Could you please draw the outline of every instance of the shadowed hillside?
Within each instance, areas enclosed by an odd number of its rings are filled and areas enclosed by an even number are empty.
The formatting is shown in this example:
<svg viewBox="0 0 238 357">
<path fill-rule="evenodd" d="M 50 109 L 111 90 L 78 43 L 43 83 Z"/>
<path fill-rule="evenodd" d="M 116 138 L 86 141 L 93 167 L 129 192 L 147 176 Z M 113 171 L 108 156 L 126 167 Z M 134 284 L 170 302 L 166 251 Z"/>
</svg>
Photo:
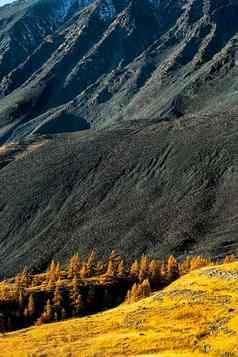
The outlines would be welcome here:
<svg viewBox="0 0 238 357">
<path fill-rule="evenodd" d="M 85 257 L 92 248 L 96 248 L 100 258 L 105 258 L 114 247 L 125 256 L 140 256 L 145 253 L 152 257 L 162 258 L 171 254 L 179 256 L 189 253 L 207 255 L 212 257 L 223 256 L 229 253 L 237 253 L 237 154 L 237 113 L 236 110 L 215 115 L 191 116 L 174 122 L 152 123 L 148 126 L 143 126 L 141 121 L 125 128 L 97 132 L 89 131 L 78 134 L 45 138 L 43 144 L 33 151 L 23 153 L 0 170 L 0 271 L 2 275 L 15 275 L 26 265 L 31 269 L 45 269 L 53 258 L 62 262 L 77 250 Z"/>
</svg>

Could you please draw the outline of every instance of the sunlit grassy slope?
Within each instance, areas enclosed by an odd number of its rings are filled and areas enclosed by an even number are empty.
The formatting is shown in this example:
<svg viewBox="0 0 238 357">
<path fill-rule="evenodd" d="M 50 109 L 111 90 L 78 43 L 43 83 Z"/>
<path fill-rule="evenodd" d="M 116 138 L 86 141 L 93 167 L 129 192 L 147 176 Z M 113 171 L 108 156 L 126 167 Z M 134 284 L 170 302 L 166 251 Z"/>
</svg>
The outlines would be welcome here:
<svg viewBox="0 0 238 357">
<path fill-rule="evenodd" d="M 0 340 L 0 356 L 12 356 L 16 357 L 23 356 L 78 356 L 82 357 L 89 356 L 157 356 L 166 357 L 177 356 L 182 357 L 197 356 L 238 356 L 238 263 L 225 264 L 227 265 L 214 266 L 196 271 L 182 277 L 163 291 L 154 294 L 150 297 L 132 305 L 124 304 L 112 310 L 88 317 L 69 320 L 68 321 L 35 327 L 2 336 Z"/>
</svg>

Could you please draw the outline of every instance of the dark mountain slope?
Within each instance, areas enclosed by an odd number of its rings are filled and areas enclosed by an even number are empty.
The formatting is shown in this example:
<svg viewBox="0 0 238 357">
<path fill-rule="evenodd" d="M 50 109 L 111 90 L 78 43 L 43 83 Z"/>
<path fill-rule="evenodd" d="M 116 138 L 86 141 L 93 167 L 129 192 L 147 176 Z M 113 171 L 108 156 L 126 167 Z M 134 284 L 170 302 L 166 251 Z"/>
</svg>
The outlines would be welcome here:
<svg viewBox="0 0 238 357">
<path fill-rule="evenodd" d="M 238 23 L 236 17 L 238 6 L 237 0 L 226 1 L 206 0 L 163 0 L 159 1 L 141 0 L 98 0 L 89 3 L 88 7 L 73 5 L 71 11 L 60 27 L 55 29 L 50 37 L 40 40 L 37 49 L 16 68 L 3 78 L 0 84 L 1 99 L 0 104 L 0 113 L 1 141 L 16 141 L 34 134 L 51 132 L 63 132 L 67 126 L 68 130 L 80 130 L 82 119 L 85 125 L 99 128 L 120 122 L 137 119 L 166 118 L 176 118 L 188 113 L 194 113 L 202 109 L 207 112 L 214 112 L 231 106 L 237 103 L 237 43 Z M 69 117 L 74 118 L 71 126 L 64 124 Z"/>
<path fill-rule="evenodd" d="M 24 154 L 24 150 L 12 161 L 0 170 L 0 249 L 1 273 L 10 275 L 16 273 L 25 263 L 32 268 L 44 268 L 52 257 L 63 260 L 75 251 L 79 251 L 81 255 L 86 255 L 91 248 L 96 248 L 100 257 L 106 256 L 113 247 L 129 256 L 140 255 L 145 252 L 152 256 L 161 257 L 173 253 L 179 256 L 190 253 L 218 256 L 238 252 L 237 239 L 238 226 L 236 217 L 238 208 L 237 195 L 237 163 L 238 117 L 237 110 L 213 115 L 190 116 L 173 122 L 151 123 L 145 127 L 142 121 L 120 128 L 109 131 L 87 132 L 49 138 L 33 151 L 28 148 L 28 153 Z M 2 152 L 2 163 L 7 154 Z"/>
<path fill-rule="evenodd" d="M 0 66 L 0 78 L 9 73 L 30 56 L 43 40 L 45 40 L 47 36 L 55 32 L 79 6 L 75 0 L 22 0 L 0 8 L 0 53 L 1 57 Z"/>
</svg>

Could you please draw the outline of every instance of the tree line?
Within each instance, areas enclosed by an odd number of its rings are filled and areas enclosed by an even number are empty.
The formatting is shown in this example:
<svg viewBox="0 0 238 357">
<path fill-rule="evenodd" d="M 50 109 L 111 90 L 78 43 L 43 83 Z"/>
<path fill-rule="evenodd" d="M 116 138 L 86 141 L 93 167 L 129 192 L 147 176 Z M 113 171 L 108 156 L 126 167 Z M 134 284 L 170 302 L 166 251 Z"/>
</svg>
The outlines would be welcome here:
<svg viewBox="0 0 238 357">
<path fill-rule="evenodd" d="M 106 261 L 97 260 L 96 250 L 93 249 L 86 260 L 82 260 L 78 254 L 73 255 L 62 269 L 58 262 L 52 261 L 44 274 L 33 274 L 25 267 L 15 278 L 0 282 L 0 328 L 2 332 L 14 330 L 34 324 L 38 325 L 49 322 L 62 320 L 72 317 L 82 316 L 115 306 L 124 301 L 128 303 L 134 303 L 142 298 L 147 297 L 153 292 L 161 289 L 177 279 L 182 275 L 199 268 L 218 263 L 201 256 L 189 257 L 179 261 L 172 255 L 164 262 L 157 260 L 152 260 L 146 255 L 129 263 L 125 264 L 125 260 L 114 249 Z M 227 256 L 223 262 L 228 263 L 236 260 L 235 256 Z"/>
</svg>

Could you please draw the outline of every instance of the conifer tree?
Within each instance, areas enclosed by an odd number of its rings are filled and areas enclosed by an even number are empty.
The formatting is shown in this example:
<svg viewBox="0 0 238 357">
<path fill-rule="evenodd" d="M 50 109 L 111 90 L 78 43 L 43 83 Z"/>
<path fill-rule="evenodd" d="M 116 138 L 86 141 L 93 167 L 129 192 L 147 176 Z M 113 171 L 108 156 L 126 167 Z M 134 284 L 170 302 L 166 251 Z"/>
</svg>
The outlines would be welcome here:
<svg viewBox="0 0 238 357">
<path fill-rule="evenodd" d="M 114 266 L 112 261 L 110 260 L 109 259 L 106 275 L 107 277 L 111 278 L 115 277 L 116 273 L 115 269 L 114 271 Z"/>
<path fill-rule="evenodd" d="M 130 292 L 129 290 L 127 294 L 126 301 L 128 303 L 133 303 L 143 298 L 150 296 L 151 292 L 151 289 L 150 284 L 148 279 L 143 280 L 143 282 L 139 283 L 134 283 Z"/>
<path fill-rule="evenodd" d="M 73 278 L 70 292 L 70 297 L 72 304 L 73 304 L 79 294 L 79 280 L 77 276 L 73 276 L 75 277 Z"/>
<path fill-rule="evenodd" d="M 87 264 L 85 263 L 83 263 L 80 271 L 80 277 L 83 279 L 88 277 L 89 276 L 88 267 L 87 269 Z"/>
<path fill-rule="evenodd" d="M 191 271 L 196 269 L 200 269 L 199 268 L 207 266 L 211 264 L 211 261 L 201 256 L 196 256 L 191 259 L 190 269 Z"/>
<path fill-rule="evenodd" d="M 111 254 L 108 260 L 107 269 L 106 275 L 110 277 L 115 277 L 117 274 L 118 269 L 119 265 L 120 264 L 122 260 L 120 256 L 118 254 L 116 250 L 112 250 Z"/>
<path fill-rule="evenodd" d="M 137 280 L 138 278 L 139 280 L 139 271 L 140 269 L 139 264 L 137 260 L 135 260 L 132 264 L 131 266 L 129 275 L 133 278 Z"/>
<path fill-rule="evenodd" d="M 52 305 L 50 299 L 48 299 L 43 311 L 42 315 L 40 317 L 37 321 L 36 324 L 39 325 L 52 321 L 54 316 L 54 313 Z"/>
<path fill-rule="evenodd" d="M 74 256 L 70 258 L 67 268 L 67 275 L 69 279 L 71 279 L 76 275 L 78 275 L 79 277 L 81 266 L 80 258 L 78 254 L 75 254 Z"/>
<path fill-rule="evenodd" d="M 84 308 L 83 303 L 82 297 L 80 293 L 79 286 L 79 281 L 77 277 L 77 275 L 76 274 L 72 282 L 72 285 L 70 293 L 70 302 L 72 310 L 72 314 L 73 316 L 77 315 L 82 312 Z"/>
<path fill-rule="evenodd" d="M 162 262 L 160 270 L 160 274 L 162 281 L 164 279 L 166 275 L 166 270 L 164 262 L 163 264 Z"/>
<path fill-rule="evenodd" d="M 63 306 L 62 308 L 63 298 L 61 288 L 61 286 L 57 281 L 56 286 L 54 293 L 53 302 L 54 320 L 56 321 L 60 321 L 62 318 L 62 312 Z"/>
<path fill-rule="evenodd" d="M 32 293 L 29 297 L 27 309 L 27 313 L 28 317 L 32 318 L 30 319 L 34 318 L 35 314 L 35 304 L 33 295 Z"/>
<path fill-rule="evenodd" d="M 117 272 L 116 273 L 118 274 L 115 274 L 119 277 L 121 277 L 125 276 L 125 271 L 124 262 L 125 261 L 121 260 L 117 268 Z"/>
<path fill-rule="evenodd" d="M 139 275 L 139 280 L 141 283 L 144 279 L 148 278 L 149 274 L 149 260 L 147 256 L 145 255 L 144 254 L 141 258 L 140 262 Z"/>
<path fill-rule="evenodd" d="M 56 269 L 56 264 L 54 260 L 52 260 L 48 269 L 49 276 L 50 274 L 54 274 Z"/>
<path fill-rule="evenodd" d="M 52 261 L 49 268 L 47 273 L 48 281 L 48 288 L 51 289 L 53 288 L 57 279 L 57 265 L 54 261 L 53 259 Z"/>
<path fill-rule="evenodd" d="M 55 263 L 55 262 L 53 259 L 50 265 L 47 273 L 48 277 L 48 280 L 52 282 L 53 283 L 54 283 L 59 279 L 60 275 L 60 265 L 59 263 Z"/>
<path fill-rule="evenodd" d="M 19 291 L 17 291 L 14 295 L 12 292 L 9 287 L 6 283 L 2 282 L 1 286 L 0 287 L 0 298 L 3 300 L 8 300 L 11 295 L 13 298 L 13 294 L 15 298 L 18 302 L 19 296 Z"/>
<path fill-rule="evenodd" d="M 63 300 L 61 288 L 61 282 L 59 279 L 56 284 L 56 286 L 54 292 L 53 303 L 55 308 L 58 313 L 61 308 L 61 305 Z"/>
<path fill-rule="evenodd" d="M 55 263 L 53 259 L 52 261 L 49 268 L 47 273 L 48 281 L 48 286 L 49 290 L 52 290 L 55 286 L 56 282 L 60 277 L 60 267 L 59 263 Z"/>
<path fill-rule="evenodd" d="M 74 306 L 73 314 L 76 315 L 77 315 L 81 314 L 84 310 L 84 306 L 82 296 L 83 295 L 79 294 L 78 295 L 75 301 Z"/>
<path fill-rule="evenodd" d="M 191 268 L 191 260 L 189 256 L 187 256 L 179 265 L 179 271 L 180 275 L 181 275 L 185 274 L 189 272 Z"/>
<path fill-rule="evenodd" d="M 23 310 L 24 308 L 24 300 L 25 292 L 24 288 L 20 288 L 18 295 L 18 302 L 20 310 Z"/>
<path fill-rule="evenodd" d="M 105 273 L 106 271 L 106 266 L 103 261 L 98 261 L 97 264 L 97 268 L 96 268 L 98 276 L 99 275 L 101 275 Z"/>
<path fill-rule="evenodd" d="M 93 249 L 90 254 L 87 261 L 87 273 L 89 277 L 90 277 L 96 274 L 97 272 L 97 262 L 96 251 L 97 250 Z"/>
<path fill-rule="evenodd" d="M 161 263 L 157 260 L 152 260 L 149 265 L 149 273 L 150 281 L 154 289 L 155 288 L 159 288 L 161 284 L 161 274 L 160 276 L 161 268 Z"/>
<path fill-rule="evenodd" d="M 67 276 L 67 278 L 72 279 L 74 275 L 74 256 L 72 256 L 69 260 L 69 261 L 66 268 Z"/>
<path fill-rule="evenodd" d="M 230 263 L 235 262 L 237 261 L 236 257 L 233 255 L 227 255 L 224 259 L 224 264 L 226 264 Z"/>
<path fill-rule="evenodd" d="M 52 305 L 50 299 L 48 299 L 47 302 L 45 310 L 45 314 L 47 321 L 51 321 L 53 317 L 53 310 Z"/>
<path fill-rule="evenodd" d="M 56 282 L 59 278 L 60 280 L 60 272 L 61 274 L 60 264 L 58 261 L 55 268 L 55 274 Z"/>
<path fill-rule="evenodd" d="M 138 297 L 138 284 L 136 283 L 133 284 L 129 297 L 130 295 L 130 299 L 129 303 L 132 303 L 137 301 Z"/>
<path fill-rule="evenodd" d="M 168 259 L 167 266 L 167 278 L 169 281 L 173 281 L 177 279 L 179 276 L 179 270 L 178 263 L 174 256 L 171 255 Z"/>
<path fill-rule="evenodd" d="M 17 288 L 27 288 L 31 283 L 31 275 L 28 271 L 27 267 L 25 266 L 21 273 L 17 275 L 17 277 L 15 279 L 15 283 Z"/>
<path fill-rule="evenodd" d="M 151 287 L 148 279 L 145 279 L 140 285 L 140 298 L 142 298 L 149 297 L 151 294 Z"/>
<path fill-rule="evenodd" d="M 16 291 L 18 291 L 21 286 L 21 278 L 19 273 L 17 276 L 16 274 L 15 281 Z"/>
<path fill-rule="evenodd" d="M 110 254 L 109 260 L 111 260 L 114 266 L 115 271 L 116 270 L 118 266 L 122 259 L 121 258 L 117 251 L 114 249 L 113 251 L 112 249 L 111 256 Z"/>
<path fill-rule="evenodd" d="M 31 283 L 31 287 L 35 287 L 39 285 L 40 284 L 37 278 L 33 277 Z"/>
<path fill-rule="evenodd" d="M 131 290 L 128 290 L 125 301 L 127 302 L 125 303 L 131 303 Z"/>
</svg>

